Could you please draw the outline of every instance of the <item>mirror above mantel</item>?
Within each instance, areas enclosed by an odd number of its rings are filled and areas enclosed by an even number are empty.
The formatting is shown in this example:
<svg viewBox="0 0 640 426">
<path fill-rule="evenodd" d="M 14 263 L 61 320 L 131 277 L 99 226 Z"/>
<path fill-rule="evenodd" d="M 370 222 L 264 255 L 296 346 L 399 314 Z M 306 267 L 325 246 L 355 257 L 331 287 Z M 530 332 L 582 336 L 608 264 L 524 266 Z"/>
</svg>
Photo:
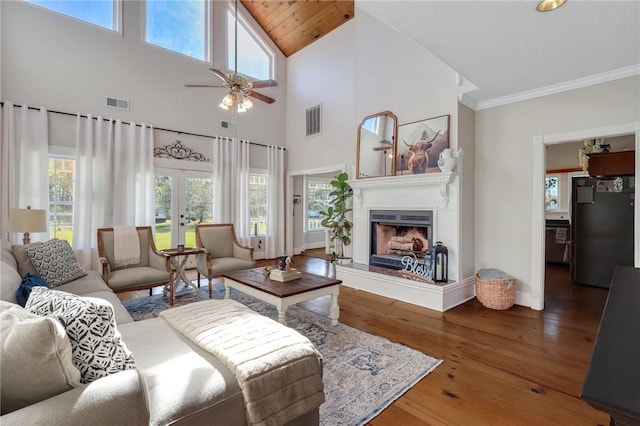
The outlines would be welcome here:
<svg viewBox="0 0 640 426">
<path fill-rule="evenodd" d="M 395 168 L 395 162 L 394 155 L 397 136 L 397 118 L 391 111 L 385 111 L 364 117 L 358 128 L 356 175 L 357 179 L 376 177 L 393 176 Z"/>
</svg>

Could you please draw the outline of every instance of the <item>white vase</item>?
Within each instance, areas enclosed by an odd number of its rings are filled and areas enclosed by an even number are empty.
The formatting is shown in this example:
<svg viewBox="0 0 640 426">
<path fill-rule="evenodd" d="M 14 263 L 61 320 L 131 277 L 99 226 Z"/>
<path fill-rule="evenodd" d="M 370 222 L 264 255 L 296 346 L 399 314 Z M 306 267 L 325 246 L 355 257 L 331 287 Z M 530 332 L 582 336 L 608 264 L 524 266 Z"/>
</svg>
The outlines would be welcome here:
<svg viewBox="0 0 640 426">
<path fill-rule="evenodd" d="M 446 148 L 440 153 L 439 158 L 437 163 L 441 171 L 445 171 L 450 172 L 456 169 L 457 163 L 457 152 L 450 148 Z"/>
</svg>

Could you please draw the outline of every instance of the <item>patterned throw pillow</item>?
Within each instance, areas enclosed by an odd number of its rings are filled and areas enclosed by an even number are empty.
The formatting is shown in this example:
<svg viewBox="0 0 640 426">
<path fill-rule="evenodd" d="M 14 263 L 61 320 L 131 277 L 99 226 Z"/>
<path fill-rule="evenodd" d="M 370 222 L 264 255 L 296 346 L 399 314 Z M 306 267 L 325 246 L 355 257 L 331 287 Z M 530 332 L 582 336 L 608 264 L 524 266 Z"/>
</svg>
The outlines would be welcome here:
<svg viewBox="0 0 640 426">
<path fill-rule="evenodd" d="M 78 263 L 71 247 L 66 240 L 57 239 L 53 239 L 43 243 L 37 243 L 24 247 L 27 254 L 38 274 L 48 282 L 53 287 L 61 285 L 87 275 Z"/>
<path fill-rule="evenodd" d="M 116 326 L 113 306 L 106 300 L 95 298 L 77 296 L 66 292 L 48 289 L 44 287 L 34 287 L 26 305 L 27 310 L 41 316 L 50 316 L 59 320 L 64 327 L 71 344 L 73 364 L 80 370 L 82 383 L 88 383 L 116 372 L 137 368 L 133 355 L 122 340 Z"/>
</svg>

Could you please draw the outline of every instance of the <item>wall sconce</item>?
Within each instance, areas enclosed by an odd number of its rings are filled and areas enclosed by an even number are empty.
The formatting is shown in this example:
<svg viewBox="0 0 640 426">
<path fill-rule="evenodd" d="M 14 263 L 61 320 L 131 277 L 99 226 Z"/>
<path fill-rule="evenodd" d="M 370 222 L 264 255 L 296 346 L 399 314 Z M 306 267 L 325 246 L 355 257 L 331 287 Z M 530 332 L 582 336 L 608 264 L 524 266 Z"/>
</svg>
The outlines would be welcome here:
<svg viewBox="0 0 640 426">
<path fill-rule="evenodd" d="M 30 233 L 35 232 L 47 232 L 46 211 L 39 209 L 31 209 L 31 205 L 24 209 L 11 208 L 10 212 L 9 221 L 9 232 L 23 232 L 23 244 L 25 245 L 30 243 Z"/>
</svg>

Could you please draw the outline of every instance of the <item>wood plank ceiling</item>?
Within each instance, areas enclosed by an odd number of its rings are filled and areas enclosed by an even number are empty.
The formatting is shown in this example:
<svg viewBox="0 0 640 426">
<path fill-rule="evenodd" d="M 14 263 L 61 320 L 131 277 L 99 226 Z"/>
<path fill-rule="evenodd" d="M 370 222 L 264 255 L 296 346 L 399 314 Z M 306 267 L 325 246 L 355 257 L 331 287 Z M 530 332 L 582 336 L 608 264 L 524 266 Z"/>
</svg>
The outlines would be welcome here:
<svg viewBox="0 0 640 426">
<path fill-rule="evenodd" d="M 297 52 L 354 17 L 354 0 L 343 1 L 321 0 L 290 0 L 286 1 L 270 0 L 240 0 L 243 5 L 283 53 L 287 57 Z"/>
</svg>

